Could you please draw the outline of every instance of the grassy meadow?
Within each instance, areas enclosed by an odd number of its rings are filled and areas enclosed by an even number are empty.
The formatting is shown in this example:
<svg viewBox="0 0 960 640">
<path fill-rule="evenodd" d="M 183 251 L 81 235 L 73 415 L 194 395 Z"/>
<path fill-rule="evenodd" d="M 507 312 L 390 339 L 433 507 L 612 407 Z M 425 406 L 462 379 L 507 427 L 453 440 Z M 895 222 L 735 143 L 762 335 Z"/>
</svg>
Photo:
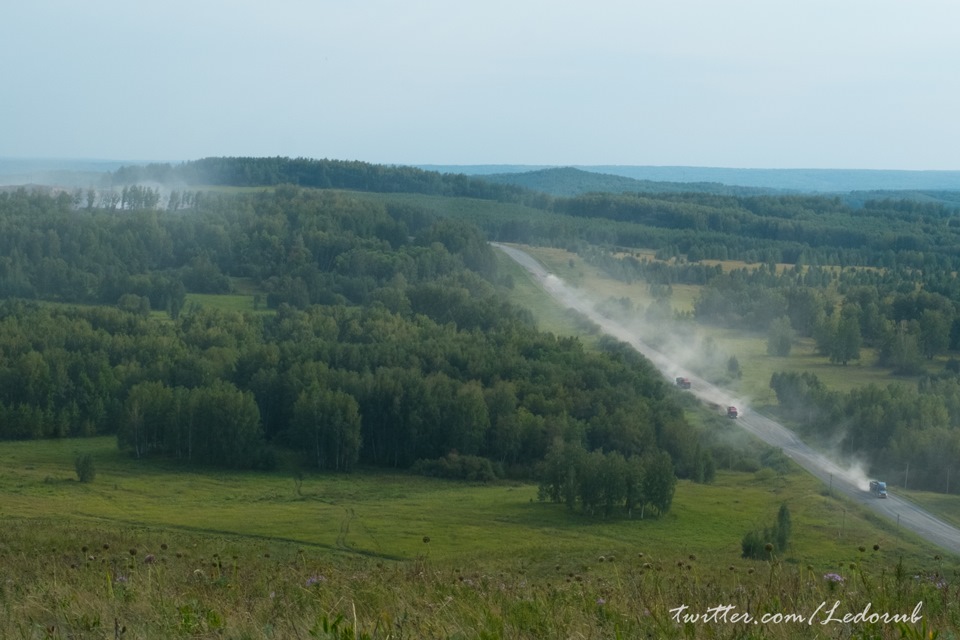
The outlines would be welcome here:
<svg viewBox="0 0 960 640">
<path fill-rule="evenodd" d="M 960 621 L 953 578 L 958 563 L 840 499 L 829 496 L 822 485 L 805 473 L 721 473 L 711 486 L 680 481 L 671 511 L 662 519 L 592 521 L 536 498 L 536 486 L 527 483 L 465 484 L 371 470 L 350 475 L 306 474 L 299 485 L 288 473 L 193 472 L 162 463 L 136 461 L 117 451 L 112 438 L 0 443 L 0 553 L 6 577 L 0 592 L 0 637 L 61 638 L 145 637 L 498 638 L 584 637 L 809 637 L 809 625 L 785 624 L 746 626 L 729 623 L 681 623 L 670 610 L 685 604 L 695 611 L 726 603 L 753 614 L 804 611 L 811 615 L 822 601 L 841 601 L 841 611 L 860 612 L 868 601 L 875 610 L 910 612 L 923 600 L 925 623 L 942 630 Z M 783 502 L 790 508 L 793 534 L 787 551 L 762 561 L 740 559 L 740 540 L 747 529 L 769 527 Z M 91 483 L 78 482 L 72 465 L 77 454 L 91 454 L 98 472 Z M 895 623 L 851 628 L 873 629 L 880 634 L 843 637 L 901 637 Z M 950 587 L 938 582 L 949 575 Z"/>
</svg>

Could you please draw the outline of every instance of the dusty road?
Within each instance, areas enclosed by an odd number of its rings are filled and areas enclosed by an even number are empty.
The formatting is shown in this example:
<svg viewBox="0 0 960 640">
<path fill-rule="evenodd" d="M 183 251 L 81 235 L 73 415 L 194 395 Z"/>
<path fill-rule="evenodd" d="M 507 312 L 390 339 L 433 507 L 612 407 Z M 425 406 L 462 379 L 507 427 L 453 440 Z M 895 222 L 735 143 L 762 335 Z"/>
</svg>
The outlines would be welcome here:
<svg viewBox="0 0 960 640">
<path fill-rule="evenodd" d="M 582 293 L 566 285 L 561 279 L 550 273 L 530 255 L 518 249 L 493 242 L 494 247 L 502 251 L 530 272 L 536 281 L 558 301 L 581 312 L 608 334 L 633 346 L 653 363 L 670 379 L 681 375 L 689 378 L 692 383 L 691 392 L 704 401 L 721 405 L 737 405 L 741 413 L 736 422 L 740 427 L 772 446 L 782 449 L 786 455 L 837 492 L 841 493 L 890 519 L 901 527 L 911 530 L 927 540 L 955 554 L 960 554 L 960 530 L 891 492 L 887 499 L 878 499 L 868 492 L 867 481 L 806 445 L 792 432 L 773 420 L 754 412 L 727 391 L 717 387 L 679 367 L 666 355 L 644 344 L 639 337 L 618 323 L 598 313 L 589 299 Z"/>
</svg>

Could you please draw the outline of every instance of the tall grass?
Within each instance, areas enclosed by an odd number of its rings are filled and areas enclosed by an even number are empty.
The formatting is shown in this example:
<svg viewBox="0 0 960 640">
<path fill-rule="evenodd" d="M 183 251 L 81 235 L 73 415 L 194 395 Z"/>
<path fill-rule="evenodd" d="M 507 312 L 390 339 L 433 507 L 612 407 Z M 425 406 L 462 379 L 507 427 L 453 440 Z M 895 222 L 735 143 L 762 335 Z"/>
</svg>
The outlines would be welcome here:
<svg viewBox="0 0 960 640">
<path fill-rule="evenodd" d="M 433 560 L 429 541 L 415 558 L 403 561 L 380 560 L 275 542 L 50 520 L 5 519 L 0 540 L 5 579 L 0 589 L 0 636 L 20 638 L 492 638 L 870 638 L 929 637 L 923 630 L 944 631 L 960 628 L 957 582 L 940 567 L 919 572 L 883 549 L 849 547 L 846 559 L 827 572 L 802 564 L 790 564 L 774 556 L 762 562 L 735 562 L 722 569 L 692 553 L 575 555 L 551 563 L 531 562 L 505 545 L 502 554 L 484 559 Z M 843 616 L 862 612 L 903 616 L 900 620 L 841 621 Z M 780 618 L 790 613 L 803 620 Z"/>
<path fill-rule="evenodd" d="M 535 499 L 536 487 L 521 483 L 472 485 L 373 471 L 350 476 L 306 474 L 299 491 L 287 473 L 249 474 L 190 471 L 171 464 L 141 464 L 118 453 L 109 438 L 0 444 L 0 637 L 23 638 L 661 638 L 901 637 L 897 623 L 809 625 L 781 622 L 683 621 L 670 611 L 685 604 L 693 614 L 729 604 L 742 613 L 813 613 L 823 601 L 839 615 L 862 611 L 868 602 L 874 612 L 909 613 L 922 601 L 923 625 L 945 632 L 959 625 L 957 561 L 864 514 L 857 506 L 830 496 L 817 481 L 803 473 L 720 473 L 712 486 L 680 482 L 671 512 L 663 519 L 593 521 Z M 794 535 L 789 549 L 759 562 L 740 559 L 740 539 L 745 532 L 773 519 L 783 501 L 791 507 Z M 94 456 L 97 477 L 87 484 L 76 481 L 73 462 L 78 453 Z"/>
</svg>

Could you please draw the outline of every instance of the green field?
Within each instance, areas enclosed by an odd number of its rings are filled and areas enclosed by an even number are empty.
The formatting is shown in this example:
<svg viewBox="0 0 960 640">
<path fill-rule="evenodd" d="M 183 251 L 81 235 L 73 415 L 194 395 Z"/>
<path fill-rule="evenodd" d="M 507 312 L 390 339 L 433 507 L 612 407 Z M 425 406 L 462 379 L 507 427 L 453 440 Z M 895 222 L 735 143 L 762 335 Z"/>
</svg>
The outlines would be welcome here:
<svg viewBox="0 0 960 640">
<path fill-rule="evenodd" d="M 434 559 L 488 558 L 508 542 L 517 554 L 551 563 L 566 555 L 625 553 L 640 549 L 661 558 L 677 553 L 709 553 L 719 567 L 738 561 L 745 523 L 761 523 L 772 518 L 783 501 L 796 512 L 797 533 L 791 558 L 826 568 L 845 557 L 850 544 L 882 542 L 884 547 L 920 559 L 930 554 L 928 549 L 873 523 L 852 506 L 824 496 L 821 484 L 799 471 L 778 478 L 722 471 L 711 486 L 680 481 L 672 510 L 664 519 L 619 519 L 601 524 L 537 499 L 537 486 L 526 483 L 472 485 L 373 470 L 349 475 L 306 475 L 298 490 L 292 474 L 193 471 L 166 464 L 138 462 L 117 451 L 113 438 L 0 444 L 0 487 L 5 495 L 0 515 L 7 518 L 64 516 L 95 522 L 150 528 L 169 528 L 246 536 L 263 540 L 284 540 L 317 548 L 352 552 L 389 559 L 410 560 L 424 552 L 423 537 L 430 537 L 429 551 Z M 77 483 L 72 462 L 81 453 L 92 454 L 98 471 L 94 483 Z"/>
<path fill-rule="evenodd" d="M 704 607 L 727 601 L 752 612 L 813 608 L 826 597 L 839 598 L 856 612 L 867 597 L 875 606 L 911 610 L 916 600 L 936 594 L 927 583 L 903 582 L 896 596 L 898 564 L 914 576 L 955 570 L 960 564 L 826 492 L 821 484 L 804 473 L 720 473 L 711 486 L 680 481 L 671 511 L 662 519 L 591 521 L 559 505 L 537 502 L 535 486 L 523 483 L 473 485 L 370 470 L 350 475 L 306 475 L 299 486 L 285 473 L 196 472 L 165 464 L 139 462 L 119 453 L 112 438 L 0 443 L 1 553 L 5 559 L 7 583 L 0 593 L 6 616 L 0 624 L 0 637 L 102 637 L 128 625 L 137 637 L 440 637 L 630 637 L 646 631 L 660 637 L 744 637 L 742 627 L 676 625 L 668 610 L 680 604 Z M 770 525 L 783 502 L 791 509 L 793 536 L 789 549 L 762 562 L 740 559 L 740 539 L 748 529 Z M 78 483 L 72 465 L 77 454 L 92 454 L 98 474 L 91 483 Z M 946 628 L 957 615 L 955 602 L 927 614 L 934 627 Z M 804 637 L 801 628 L 769 626 L 762 637 Z M 834 596 L 830 573 L 841 574 L 850 586 Z"/>
</svg>

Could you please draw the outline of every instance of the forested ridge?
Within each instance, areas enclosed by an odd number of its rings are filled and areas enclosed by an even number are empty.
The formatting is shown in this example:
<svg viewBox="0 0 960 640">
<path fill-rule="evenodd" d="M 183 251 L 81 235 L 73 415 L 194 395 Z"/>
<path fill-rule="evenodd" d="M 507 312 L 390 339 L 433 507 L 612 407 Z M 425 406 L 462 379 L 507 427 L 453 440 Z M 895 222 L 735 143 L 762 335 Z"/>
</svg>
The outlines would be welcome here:
<svg viewBox="0 0 960 640">
<path fill-rule="evenodd" d="M 534 198 L 533 193 L 512 185 L 500 185 L 459 174 L 444 174 L 406 166 L 380 165 L 357 161 L 299 158 L 210 157 L 177 165 L 161 164 L 122 167 L 112 174 L 111 183 L 118 187 L 152 182 L 190 187 L 215 185 L 226 186 L 273 186 L 285 184 L 326 189 L 331 188 L 364 191 L 417 193 L 516 201 L 525 197 Z"/>
<path fill-rule="evenodd" d="M 567 197 L 555 197 L 529 189 L 456 174 L 444 174 L 407 167 L 343 161 L 279 158 L 210 158 L 173 165 L 124 166 L 112 175 L 113 184 L 129 186 L 151 181 L 172 186 L 223 185 L 244 187 L 285 185 L 389 193 L 407 193 L 477 199 L 518 204 L 531 208 L 529 216 L 504 218 L 492 211 L 471 221 L 495 240 L 544 243 L 566 246 L 581 242 L 622 247 L 644 247 L 713 259 L 833 265 L 958 269 L 960 257 L 955 250 L 960 243 L 960 221 L 957 206 L 895 198 L 881 192 L 862 194 L 862 206 L 853 206 L 838 196 L 794 195 L 734 195 L 718 193 L 590 193 Z M 174 203 L 180 204 L 179 192 L 174 191 Z"/>
</svg>

